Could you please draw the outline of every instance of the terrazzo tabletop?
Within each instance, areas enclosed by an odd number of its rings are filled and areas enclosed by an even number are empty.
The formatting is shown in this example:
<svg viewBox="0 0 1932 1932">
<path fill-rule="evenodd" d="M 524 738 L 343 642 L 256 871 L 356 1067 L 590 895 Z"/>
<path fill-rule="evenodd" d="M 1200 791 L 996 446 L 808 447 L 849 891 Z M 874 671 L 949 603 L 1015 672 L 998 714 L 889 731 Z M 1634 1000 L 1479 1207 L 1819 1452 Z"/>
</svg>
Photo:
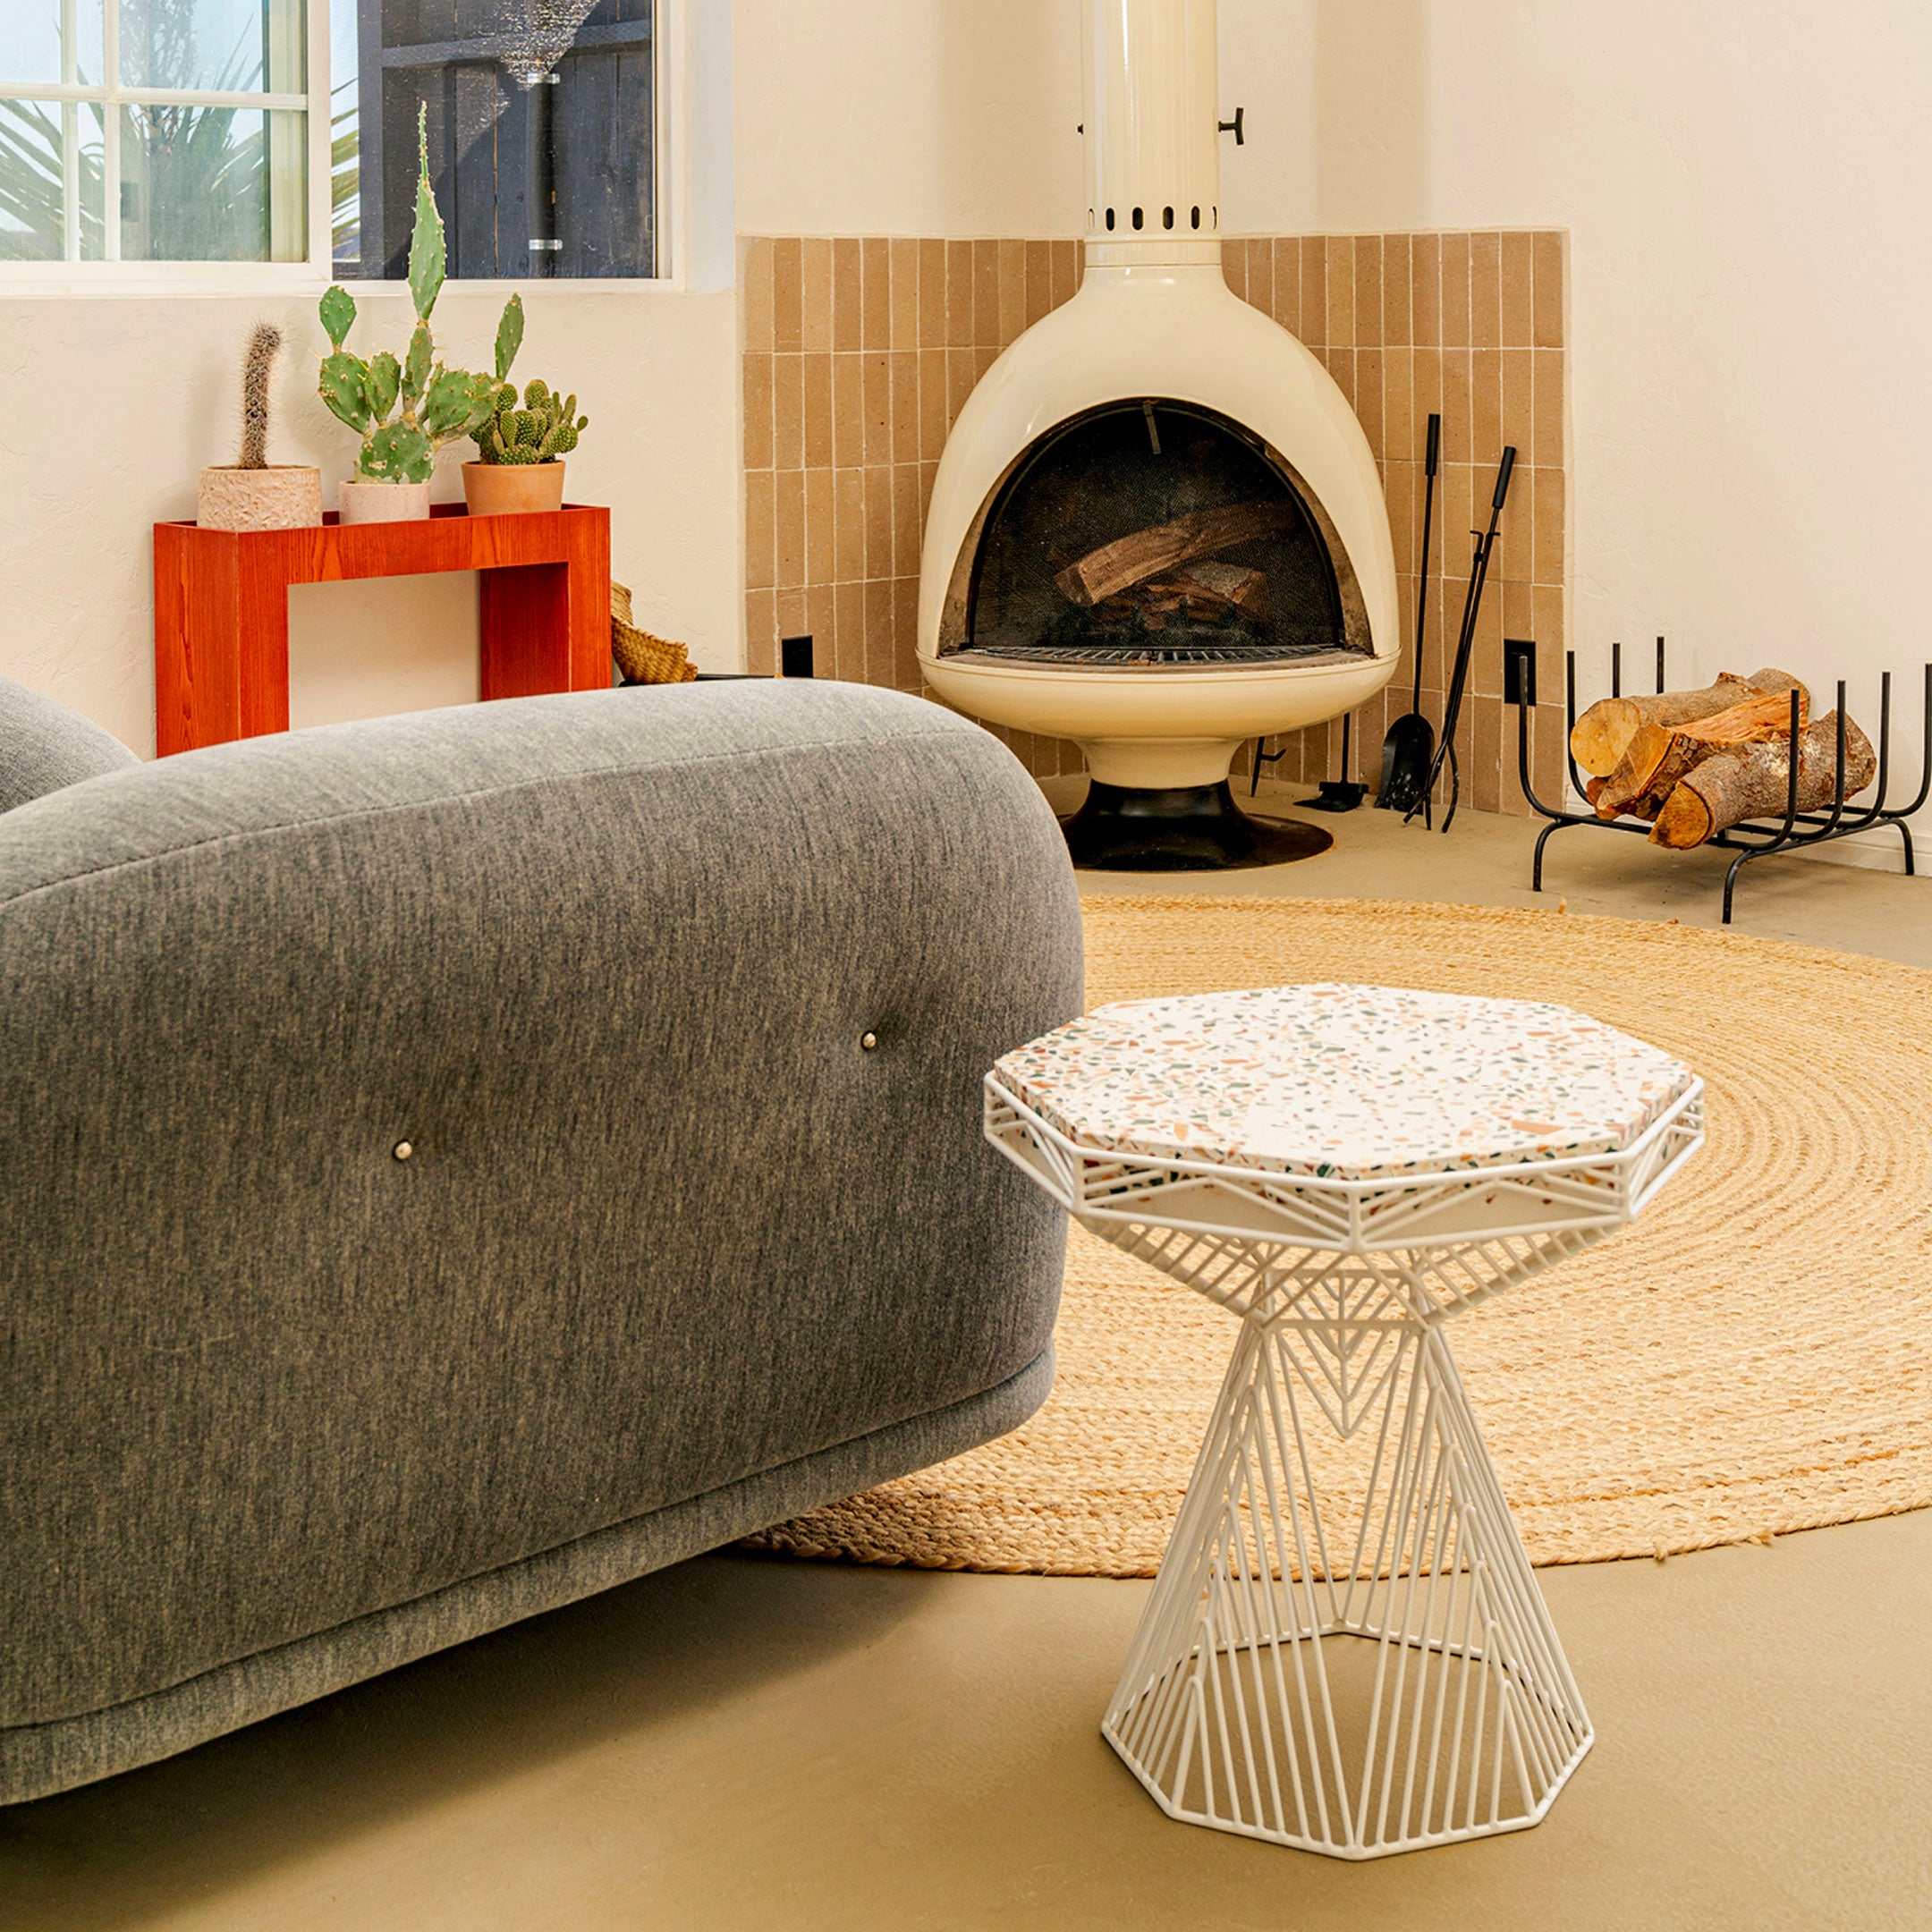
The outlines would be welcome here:
<svg viewBox="0 0 1932 1932">
<path fill-rule="evenodd" d="M 1105 1006 L 1002 1057 L 990 1077 L 1071 1140 L 1090 1149 L 1194 1159 L 1325 1178 L 1363 1180 L 1617 1151 L 1631 1145 L 1690 1089 L 1693 1072 L 1659 1049 L 1562 1005 L 1324 982 L 1131 1002 Z"/>
</svg>

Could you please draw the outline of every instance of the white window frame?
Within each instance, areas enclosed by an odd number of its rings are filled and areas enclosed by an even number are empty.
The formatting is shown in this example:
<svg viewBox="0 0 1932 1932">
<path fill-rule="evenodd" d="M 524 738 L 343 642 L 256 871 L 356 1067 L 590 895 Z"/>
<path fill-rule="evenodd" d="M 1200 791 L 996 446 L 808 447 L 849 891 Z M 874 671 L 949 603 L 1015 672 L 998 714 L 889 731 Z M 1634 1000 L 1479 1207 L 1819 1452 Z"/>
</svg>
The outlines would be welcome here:
<svg viewBox="0 0 1932 1932">
<path fill-rule="evenodd" d="M 97 261 L 0 262 L 0 298 L 96 295 L 319 295 L 335 278 L 332 258 L 330 5 L 355 0 L 307 0 L 307 93 L 283 95 L 88 86 L 70 79 L 55 84 L 0 83 L 4 97 L 63 103 L 68 119 L 88 102 L 104 102 L 103 210 L 109 258 Z M 152 262 L 119 260 L 119 225 L 113 201 L 119 175 L 120 107 L 143 103 L 300 110 L 307 114 L 309 255 L 307 260 L 282 262 Z M 689 188 L 686 163 L 689 10 L 693 0 L 655 0 L 656 255 L 659 273 L 653 277 L 451 279 L 445 288 L 455 293 L 549 285 L 578 293 L 682 292 L 686 286 L 683 237 Z M 63 143 L 67 173 L 65 207 L 70 240 L 79 226 L 77 148 Z M 118 79 L 118 6 L 104 4 L 104 73 Z M 73 0 L 64 0 L 64 66 L 72 72 Z M 356 292 L 402 289 L 401 282 L 359 278 L 348 285 Z"/>
</svg>

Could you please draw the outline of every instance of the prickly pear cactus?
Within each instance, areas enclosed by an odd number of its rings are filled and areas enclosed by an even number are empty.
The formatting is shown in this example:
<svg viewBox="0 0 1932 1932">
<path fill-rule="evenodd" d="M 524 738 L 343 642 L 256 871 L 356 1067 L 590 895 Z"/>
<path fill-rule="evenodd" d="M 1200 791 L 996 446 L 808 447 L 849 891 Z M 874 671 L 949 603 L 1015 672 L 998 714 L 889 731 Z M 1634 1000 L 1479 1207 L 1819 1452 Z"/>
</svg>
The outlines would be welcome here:
<svg viewBox="0 0 1932 1932">
<path fill-rule="evenodd" d="M 522 405 L 519 408 L 513 385 L 505 384 L 498 390 L 494 408 L 485 425 L 473 433 L 480 461 L 487 464 L 522 465 L 549 462 L 573 450 L 589 419 L 575 417 L 576 395 L 560 396 L 540 379 L 534 379 L 525 390 Z"/>
<path fill-rule="evenodd" d="M 513 404 L 514 390 L 506 379 L 521 343 L 524 319 L 520 298 L 513 293 L 505 306 L 495 343 L 495 377 L 445 368 L 436 359 L 429 319 L 445 277 L 446 249 L 444 225 L 436 204 L 428 170 L 426 106 L 419 114 L 419 177 L 415 224 L 409 256 L 408 280 L 417 320 L 402 359 L 385 351 L 366 360 L 343 347 L 357 316 L 356 303 L 345 290 L 333 285 L 321 299 L 318 314 L 332 347 L 318 367 L 318 394 L 333 414 L 363 438 L 355 475 L 362 482 L 415 483 L 428 480 L 436 452 L 454 440 L 479 434 L 490 423 L 505 394 Z"/>
</svg>

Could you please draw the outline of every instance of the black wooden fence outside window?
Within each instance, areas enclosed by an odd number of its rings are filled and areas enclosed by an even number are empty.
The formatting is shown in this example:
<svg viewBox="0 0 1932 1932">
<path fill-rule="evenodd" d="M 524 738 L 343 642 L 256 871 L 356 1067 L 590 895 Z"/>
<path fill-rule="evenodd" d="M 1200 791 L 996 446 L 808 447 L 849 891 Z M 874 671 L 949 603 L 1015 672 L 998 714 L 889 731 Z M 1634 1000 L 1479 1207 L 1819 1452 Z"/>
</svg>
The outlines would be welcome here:
<svg viewBox="0 0 1932 1932">
<path fill-rule="evenodd" d="M 657 270 L 654 0 L 336 0 L 358 7 L 356 261 L 339 247 L 336 272 L 386 280 L 403 276 L 413 212 L 418 105 L 427 103 L 431 175 L 448 233 L 449 274 L 457 278 L 653 277 Z"/>
</svg>

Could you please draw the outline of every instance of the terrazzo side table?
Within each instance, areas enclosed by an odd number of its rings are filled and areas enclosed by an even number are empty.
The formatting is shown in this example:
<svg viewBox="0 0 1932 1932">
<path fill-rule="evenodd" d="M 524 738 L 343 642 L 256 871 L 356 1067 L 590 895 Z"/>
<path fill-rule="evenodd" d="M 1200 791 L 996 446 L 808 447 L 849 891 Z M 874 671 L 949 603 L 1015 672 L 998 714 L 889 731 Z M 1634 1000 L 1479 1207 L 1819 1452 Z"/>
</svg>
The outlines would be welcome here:
<svg viewBox="0 0 1932 1932">
<path fill-rule="evenodd" d="M 1448 1318 L 1623 1227 L 1702 1144 L 1702 1081 L 1661 1051 L 1560 1006 L 1340 985 L 1312 985 L 1133 1003 L 1103 1008 L 1003 1057 L 986 1080 L 987 1135 L 1088 1228 L 1241 1316 L 1232 1362 L 1102 1733 L 1170 1817 L 1346 1859 L 1364 1859 L 1534 1826 L 1589 1748 L 1594 1734 L 1445 1343 Z M 1354 1448 L 1344 1474 L 1318 1435 L 1309 1405 Z"/>
</svg>

